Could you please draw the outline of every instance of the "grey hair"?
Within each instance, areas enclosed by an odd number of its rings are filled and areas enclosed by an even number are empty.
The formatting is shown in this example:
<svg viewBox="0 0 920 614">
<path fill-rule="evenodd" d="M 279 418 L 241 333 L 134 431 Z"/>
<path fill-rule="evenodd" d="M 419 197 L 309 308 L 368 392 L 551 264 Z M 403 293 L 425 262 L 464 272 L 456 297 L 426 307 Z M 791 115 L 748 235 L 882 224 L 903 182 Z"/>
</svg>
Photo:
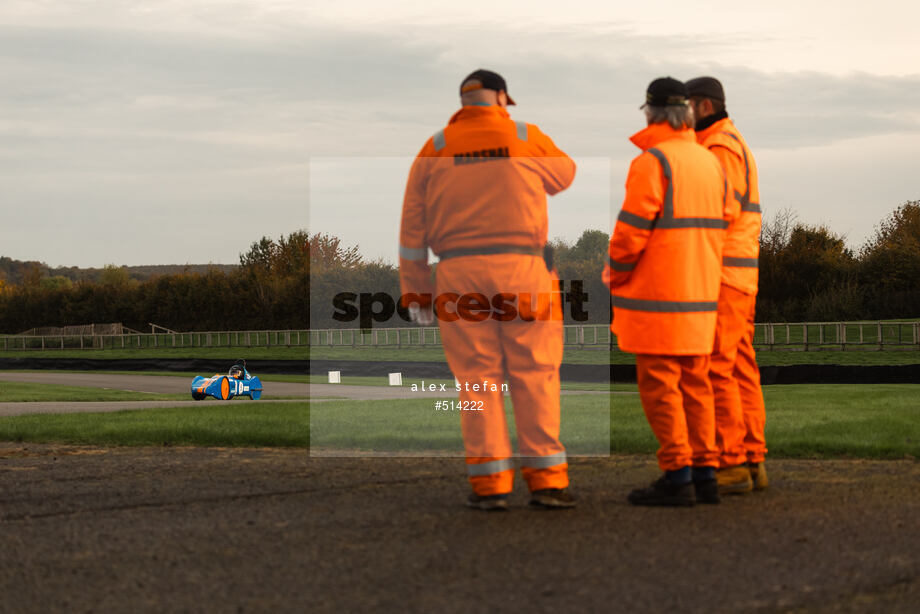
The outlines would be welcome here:
<svg viewBox="0 0 920 614">
<path fill-rule="evenodd" d="M 649 125 L 667 122 L 674 130 L 681 130 L 687 128 L 694 128 L 695 120 L 692 108 L 688 105 L 677 105 L 659 106 L 645 105 L 645 112 Z"/>
</svg>

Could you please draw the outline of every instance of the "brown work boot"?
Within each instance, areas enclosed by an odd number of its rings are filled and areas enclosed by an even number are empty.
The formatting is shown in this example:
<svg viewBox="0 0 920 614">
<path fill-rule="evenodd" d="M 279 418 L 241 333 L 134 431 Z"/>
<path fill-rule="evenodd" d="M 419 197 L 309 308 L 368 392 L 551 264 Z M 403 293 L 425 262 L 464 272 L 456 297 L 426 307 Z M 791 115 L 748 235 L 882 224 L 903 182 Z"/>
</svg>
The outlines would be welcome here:
<svg viewBox="0 0 920 614">
<path fill-rule="evenodd" d="M 721 468 L 716 471 L 719 493 L 724 495 L 727 494 L 744 494 L 752 491 L 754 486 L 751 475 L 751 471 L 746 464 L 736 465 L 736 466 Z"/>
<path fill-rule="evenodd" d="M 531 494 L 530 505 L 540 509 L 566 509 L 576 507 L 576 498 L 564 489 L 543 489 L 534 491 Z"/>
<path fill-rule="evenodd" d="M 757 463 L 748 463 L 748 467 L 753 481 L 753 486 L 754 490 L 763 491 L 769 486 L 769 481 L 763 460 Z"/>
</svg>

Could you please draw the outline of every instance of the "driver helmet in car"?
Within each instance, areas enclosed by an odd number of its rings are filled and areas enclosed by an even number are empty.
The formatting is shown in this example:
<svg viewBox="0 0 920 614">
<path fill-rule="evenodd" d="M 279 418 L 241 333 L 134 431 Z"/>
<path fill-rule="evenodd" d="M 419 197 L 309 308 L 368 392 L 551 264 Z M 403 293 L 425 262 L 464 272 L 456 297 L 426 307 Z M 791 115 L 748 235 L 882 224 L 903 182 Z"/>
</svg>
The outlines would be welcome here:
<svg viewBox="0 0 920 614">
<path fill-rule="evenodd" d="M 242 366 L 237 363 L 230 368 L 229 372 L 229 376 L 235 379 L 244 379 L 244 370 Z"/>
</svg>

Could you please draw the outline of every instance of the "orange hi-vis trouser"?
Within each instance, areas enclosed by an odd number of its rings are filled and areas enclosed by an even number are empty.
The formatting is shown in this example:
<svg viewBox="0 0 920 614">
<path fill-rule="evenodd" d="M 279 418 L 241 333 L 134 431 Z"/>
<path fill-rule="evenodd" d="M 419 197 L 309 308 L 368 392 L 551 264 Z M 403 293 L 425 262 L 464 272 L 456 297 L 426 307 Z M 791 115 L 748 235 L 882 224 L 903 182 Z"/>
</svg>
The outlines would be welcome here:
<svg viewBox="0 0 920 614">
<path fill-rule="evenodd" d="M 730 286 L 722 285 L 718 305 L 718 311 L 715 350 L 711 358 L 710 375 L 715 399 L 717 443 L 720 450 L 720 467 L 727 467 L 749 462 L 755 463 L 763 461 L 767 451 L 764 434 L 765 424 L 765 409 L 753 342 L 756 295 L 746 294 Z"/>
<path fill-rule="evenodd" d="M 717 467 L 719 454 L 715 441 L 715 419 L 712 390 L 709 379 L 709 356 L 686 356 L 637 354 L 637 375 L 640 397 L 648 421 L 660 445 L 657 456 L 662 471 L 674 471 L 688 466 L 699 467 Z"/>
<path fill-rule="evenodd" d="M 501 385 L 507 376 L 513 407 L 523 476 L 531 491 L 553 488 L 562 489 L 568 486 L 568 467 L 564 448 L 559 439 L 560 423 L 560 388 L 559 371 L 563 352 L 562 307 L 555 275 L 547 271 L 543 258 L 527 255 L 498 254 L 452 258 L 439 263 L 436 276 L 437 296 L 480 293 L 490 301 L 498 294 L 521 297 L 512 303 L 519 312 L 513 319 L 502 321 L 490 317 L 474 322 L 459 317 L 449 322 L 458 307 L 456 302 L 437 302 L 438 316 L 445 356 L 455 377 L 461 385 L 460 398 L 462 404 L 482 407 L 481 411 L 461 411 L 461 424 L 469 479 L 475 493 L 484 496 L 511 492 L 513 480 L 512 448 L 507 429 Z M 491 389 L 491 384 L 498 384 L 498 392 Z M 484 391 L 483 380 L 489 380 Z M 481 390 L 471 389 L 478 384 Z"/>
</svg>

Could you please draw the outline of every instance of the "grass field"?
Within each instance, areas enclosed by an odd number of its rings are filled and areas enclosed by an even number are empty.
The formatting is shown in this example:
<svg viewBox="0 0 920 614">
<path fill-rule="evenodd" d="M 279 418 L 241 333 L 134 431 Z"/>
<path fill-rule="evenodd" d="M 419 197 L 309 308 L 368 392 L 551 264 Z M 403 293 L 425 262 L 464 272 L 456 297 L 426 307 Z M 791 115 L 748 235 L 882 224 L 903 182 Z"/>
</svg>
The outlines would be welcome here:
<svg viewBox="0 0 920 614">
<path fill-rule="evenodd" d="M 435 411 L 433 398 L 398 401 L 339 401 L 269 404 L 244 402 L 229 404 L 204 404 L 190 408 L 91 414 L 35 415 L 0 418 L 0 440 L 108 445 L 315 446 L 314 454 L 337 450 L 387 454 L 460 452 L 459 415 L 458 411 Z M 920 385 L 799 385 L 765 387 L 768 414 L 767 435 L 771 457 L 889 459 L 920 456 Z M 573 454 L 654 453 L 657 445 L 645 420 L 637 394 L 573 395 L 563 397 L 563 440 Z"/>
<path fill-rule="evenodd" d="M 767 436 L 772 456 L 798 458 L 902 458 L 907 455 L 920 457 L 920 405 L 916 401 L 920 385 L 794 385 L 764 388 L 768 412 Z M 459 423 L 459 418 L 443 419 L 433 408 L 433 400 L 412 400 L 395 404 L 385 401 L 355 403 L 343 401 L 316 403 L 311 408 L 312 444 L 324 449 L 340 447 L 383 452 L 448 449 L 459 450 L 459 426 L 451 434 L 446 425 Z M 564 442 L 572 453 L 594 454 L 607 427 L 599 417 L 609 407 L 609 431 L 610 451 L 616 453 L 653 453 L 658 446 L 647 424 L 638 395 L 614 395 L 607 397 L 573 395 L 562 398 Z"/>
<path fill-rule="evenodd" d="M 310 404 L 311 445 L 323 453 L 341 450 L 354 450 L 362 453 L 411 454 L 430 452 L 452 453 L 462 455 L 463 449 L 460 433 L 460 410 L 436 410 L 434 398 L 405 400 L 397 402 L 389 401 L 358 402 L 352 401 L 331 401 Z M 571 454 L 608 455 L 610 450 L 610 413 L 611 395 L 565 395 L 561 400 L 563 410 L 562 437 Z M 505 401 L 508 425 L 514 425 L 509 401 Z"/>
<path fill-rule="evenodd" d="M 917 401 L 920 385 L 904 384 L 885 385 L 777 385 L 764 388 L 767 416 L 766 435 L 771 457 L 798 458 L 850 458 L 889 459 L 920 456 L 920 405 Z M 613 425 L 611 448 L 617 452 L 652 453 L 656 448 L 656 443 L 647 425 L 637 397 L 618 399 L 612 406 L 611 418 Z"/>
<path fill-rule="evenodd" d="M 0 387 L 0 402 L 65 402 L 122 401 L 151 401 L 158 400 L 169 401 L 190 399 L 188 394 L 173 394 L 151 393 L 84 387 L 49 384 L 41 384 L 14 382 L 1 382 Z"/>
<path fill-rule="evenodd" d="M 276 403 L 270 404 L 254 402 L 214 403 L 203 402 L 191 408 L 156 409 L 107 413 L 39 414 L 0 418 L 0 441 L 55 442 L 76 444 L 142 446 L 161 445 L 228 446 L 263 447 L 276 446 L 305 448 L 309 446 L 309 412 L 307 402 Z"/>
</svg>

